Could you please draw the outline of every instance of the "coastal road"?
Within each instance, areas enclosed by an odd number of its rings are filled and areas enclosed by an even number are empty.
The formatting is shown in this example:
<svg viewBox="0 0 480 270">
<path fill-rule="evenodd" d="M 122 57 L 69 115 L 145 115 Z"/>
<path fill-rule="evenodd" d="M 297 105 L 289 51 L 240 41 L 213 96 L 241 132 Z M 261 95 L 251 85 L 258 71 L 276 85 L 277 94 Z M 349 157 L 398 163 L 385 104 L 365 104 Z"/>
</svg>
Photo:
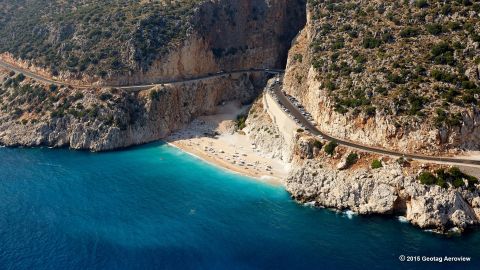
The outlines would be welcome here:
<svg viewBox="0 0 480 270">
<path fill-rule="evenodd" d="M 274 85 L 272 90 L 277 98 L 279 103 L 289 110 L 291 115 L 298 119 L 300 123 L 304 125 L 313 135 L 322 137 L 326 140 L 335 142 L 341 145 L 345 146 L 365 152 L 383 155 L 400 158 L 401 157 L 414 160 L 423 161 L 431 163 L 436 163 L 454 165 L 460 165 L 480 167 L 480 160 L 468 159 L 449 157 L 429 156 L 417 154 L 405 153 L 361 144 L 343 139 L 336 138 L 328 135 L 321 131 L 308 120 L 295 105 L 293 105 L 289 99 L 283 94 L 281 84 Z"/>
<path fill-rule="evenodd" d="M 291 115 L 295 116 L 314 136 L 322 136 L 325 140 L 334 141 L 340 145 L 346 146 L 355 149 L 366 152 L 401 158 L 399 157 L 433 163 L 437 163 L 461 165 L 480 167 L 480 160 L 447 157 L 427 156 L 418 154 L 404 153 L 387 149 L 364 145 L 343 139 L 335 138 L 324 133 L 311 123 L 300 111 L 297 107 L 293 105 L 287 97 L 282 93 L 281 84 L 276 84 L 272 89 L 281 105 L 288 109 Z M 228 71 L 224 71 L 186 79 L 170 80 L 159 81 L 151 84 L 135 85 L 75 85 L 55 80 L 20 67 L 13 65 L 0 59 L 0 67 L 5 69 L 24 74 L 27 77 L 46 84 L 62 85 L 66 85 L 81 89 L 102 87 L 107 88 L 115 88 L 135 92 L 146 90 L 159 85 L 168 84 L 178 84 L 199 81 L 231 75 L 247 73 L 257 73 L 261 72 L 279 75 L 283 74 L 285 70 L 277 69 L 257 68 Z"/>
<path fill-rule="evenodd" d="M 133 92 L 137 92 L 146 90 L 159 85 L 168 84 L 178 84 L 189 83 L 199 81 L 231 75 L 249 73 L 269 73 L 274 75 L 283 74 L 285 70 L 278 69 L 258 68 L 244 69 L 228 71 L 223 71 L 190 78 L 171 80 L 160 80 L 154 83 L 149 84 L 131 85 L 92 85 L 94 84 L 78 85 L 72 84 L 65 82 L 54 80 L 45 76 L 32 72 L 31 71 L 6 62 L 0 59 L 0 67 L 5 69 L 24 74 L 27 77 L 46 84 L 65 85 L 80 89 L 95 88 L 114 88 Z"/>
<path fill-rule="evenodd" d="M 51 79 L 39 74 L 37 74 L 28 70 L 11 64 L 0 59 L 0 67 L 9 70 L 13 71 L 17 73 L 21 73 L 25 75 L 27 77 L 46 84 L 65 85 L 70 85 L 65 83 Z M 85 88 L 88 86 L 75 86 L 78 88 Z"/>
</svg>

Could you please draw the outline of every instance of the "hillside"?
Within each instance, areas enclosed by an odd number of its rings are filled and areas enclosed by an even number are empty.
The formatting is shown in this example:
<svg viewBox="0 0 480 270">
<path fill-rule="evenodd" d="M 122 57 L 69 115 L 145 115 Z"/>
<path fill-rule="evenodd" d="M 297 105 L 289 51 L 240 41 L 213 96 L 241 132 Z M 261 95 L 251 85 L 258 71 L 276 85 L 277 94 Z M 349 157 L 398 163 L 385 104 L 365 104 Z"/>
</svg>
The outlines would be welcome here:
<svg viewBox="0 0 480 270">
<path fill-rule="evenodd" d="M 478 109 L 479 94 L 480 32 L 479 4 L 472 1 L 428 1 L 424 0 L 406 1 L 321 1 L 309 0 L 306 26 L 296 38 L 290 51 L 283 89 L 297 107 L 304 106 L 307 119 L 311 115 L 317 127 L 325 136 L 313 136 L 311 126 L 288 128 L 285 124 L 289 119 L 281 118 L 282 111 L 275 113 L 273 100 L 268 92 L 262 102 L 271 120 L 280 127 L 280 138 L 258 129 L 259 124 L 252 125 L 254 132 L 249 134 L 262 149 L 272 149 L 277 155 L 282 154 L 275 146 L 292 151 L 292 168 L 285 182 L 286 188 L 297 201 L 311 205 L 370 215 L 402 216 L 404 220 L 418 227 L 444 233 L 460 232 L 480 225 L 480 187 L 478 179 L 466 172 L 478 172 L 478 166 L 466 169 L 436 164 L 432 161 L 411 160 L 401 154 L 421 154 L 434 157 L 469 155 L 480 149 L 480 113 Z M 395 158 L 378 153 L 346 147 L 346 141 L 354 145 L 388 149 L 400 155 Z M 257 119 L 254 112 L 246 122 L 251 123 Z"/>
<path fill-rule="evenodd" d="M 140 66 L 146 68 L 160 55 L 165 54 L 173 44 L 184 38 L 190 26 L 190 18 L 200 0 L 166 1 L 142 1 L 122 0 L 94 1 L 88 0 L 54 1 L 24 0 L 20 1 L 2 0 L 0 4 L 0 52 L 9 52 L 19 58 L 32 61 L 37 65 L 52 69 L 54 75 L 60 70 L 67 70 L 74 73 L 83 72 L 104 76 L 111 71 L 126 71 L 133 70 Z"/>
<path fill-rule="evenodd" d="M 308 5 L 309 20 L 308 25 L 292 50 L 289 66 L 291 72 L 287 84 L 290 93 L 303 99 L 309 109 L 318 115 L 318 120 L 328 130 L 336 131 L 336 135 L 371 144 L 417 150 L 427 143 L 423 151 L 430 149 L 459 147 L 471 149 L 478 147 L 478 128 L 475 123 L 479 116 L 477 106 L 480 96 L 480 75 L 479 71 L 480 57 L 480 4 L 473 1 L 429 1 L 425 0 L 407 1 L 319 1 L 311 0 Z M 467 143 L 467 134 L 472 140 Z M 344 125 L 340 129 L 336 125 Z"/>
<path fill-rule="evenodd" d="M 305 0 L 282 0 L 271 2 L 264 0 L 232 1 L 223 0 L 209 1 L 45 1 L 0 1 L 0 33 L 0 52 L 13 54 L 8 60 L 34 72 L 66 83 L 62 85 L 50 85 L 27 78 L 22 74 L 0 69 L 0 145 L 51 146 L 67 146 L 78 149 L 109 150 L 161 139 L 198 116 L 209 112 L 222 102 L 233 100 L 247 103 L 255 98 L 265 84 L 266 75 L 258 73 L 247 73 L 183 83 L 183 79 L 208 75 L 223 70 L 280 67 L 285 64 L 291 41 L 305 23 Z M 179 83 L 172 85 L 159 85 L 148 91 L 135 92 L 96 85 L 125 85 L 146 84 L 175 78 Z M 68 84 L 73 81 L 73 85 L 93 85 L 77 89 Z"/>
<path fill-rule="evenodd" d="M 61 1 L 44 1 L 34 0 L 24 1 L 0 0 L 0 54 L 12 54 L 15 61 L 24 62 L 25 66 L 36 69 L 41 68 L 48 74 L 68 80 L 101 81 L 123 84 L 150 82 L 160 78 L 172 78 L 185 77 L 228 69 L 259 67 L 279 67 L 284 65 L 290 42 L 305 22 L 305 0 L 287 1 L 283 0 L 273 4 L 262 0 L 236 1 L 208 1 L 202 0 L 150 1 L 117 0 L 99 1 L 81 0 Z"/>
</svg>

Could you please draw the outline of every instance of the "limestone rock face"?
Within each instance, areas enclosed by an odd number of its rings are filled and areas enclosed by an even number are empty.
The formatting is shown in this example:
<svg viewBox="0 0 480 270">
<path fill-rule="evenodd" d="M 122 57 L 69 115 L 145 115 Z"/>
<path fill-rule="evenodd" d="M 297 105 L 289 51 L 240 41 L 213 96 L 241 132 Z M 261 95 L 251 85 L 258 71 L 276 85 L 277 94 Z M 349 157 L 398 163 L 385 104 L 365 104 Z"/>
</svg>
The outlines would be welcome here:
<svg viewBox="0 0 480 270">
<path fill-rule="evenodd" d="M 81 117 L 77 118 L 70 115 L 52 118 L 47 115 L 35 123 L 29 122 L 25 124 L 19 123 L 16 119 L 12 119 L 7 115 L 0 115 L 0 144 L 8 146 L 38 146 L 69 147 L 75 149 L 86 149 L 94 151 L 112 150 L 162 139 L 172 131 L 181 127 L 197 116 L 212 112 L 217 105 L 225 101 L 236 100 L 244 102 L 252 100 L 258 93 L 249 76 L 241 75 L 236 77 L 226 78 L 216 78 L 205 81 L 168 86 L 156 89 L 158 93 L 155 99 L 149 96 L 150 91 L 155 91 L 155 89 L 138 93 L 119 92 L 103 107 L 95 117 Z M 93 90 L 85 92 L 85 97 L 79 101 L 85 108 L 92 107 L 97 107 L 103 103 L 94 97 L 97 93 Z M 111 121 L 106 120 L 107 116 L 113 117 Z"/>
<path fill-rule="evenodd" d="M 167 54 L 155 60 L 147 70 L 139 70 L 131 74 L 122 74 L 111 77 L 107 83 L 124 84 L 150 83 L 156 81 L 160 78 L 169 79 L 177 79 L 188 78 L 200 74 L 215 73 L 222 70 L 237 70 L 255 68 L 283 68 L 290 46 L 290 42 L 304 25 L 306 18 L 305 1 L 275 0 L 277 1 L 257 0 L 231 1 L 225 0 L 216 0 L 214 1 L 204 1 L 196 10 L 192 20 L 192 26 L 187 37 Z"/>
<path fill-rule="evenodd" d="M 305 24 L 305 1 L 301 0 L 296 1 L 282 0 L 275 1 L 261 0 L 229 1 L 224 0 L 202 1 L 193 12 L 191 26 L 185 38 L 172 46 L 165 55 L 158 55 L 150 66 L 134 68 L 127 74 L 110 73 L 102 80 L 65 72 L 58 75 L 56 79 L 75 84 L 95 83 L 95 85 L 140 85 L 163 81 L 176 81 L 212 74 L 220 71 L 245 70 L 252 68 L 280 68 L 284 66 L 291 40 Z M 148 98 L 148 90 L 140 94 L 123 93 L 115 96 L 115 102 L 106 104 L 94 99 L 94 94 L 87 91 L 81 105 L 86 108 L 100 104 L 105 105 L 100 114 L 93 117 L 74 117 L 67 112 L 65 116 L 49 118 L 52 108 L 43 108 L 41 119 L 26 113 L 15 119 L 9 115 L 13 113 L 13 106 L 5 114 L 0 111 L 0 144 L 11 146 L 36 146 L 43 145 L 59 147 L 68 146 L 75 149 L 108 150 L 149 142 L 163 138 L 171 131 L 180 127 L 196 116 L 207 113 L 222 101 L 236 100 L 246 103 L 253 101 L 258 94 L 257 90 L 265 85 L 264 74 L 251 74 L 247 76 L 228 75 L 224 77 L 181 85 L 168 86 L 155 101 Z M 3 59 L 49 77 L 50 72 L 34 66 L 32 62 L 15 59 L 10 54 L 4 54 Z M 283 149 L 281 141 L 275 146 L 278 154 L 288 156 Z M 58 109 L 58 103 L 51 107 Z M 261 136 L 256 137 L 261 141 Z"/>
<path fill-rule="evenodd" d="M 452 188 L 444 189 L 437 186 L 425 186 L 416 181 L 413 176 L 404 176 L 399 164 L 391 164 L 376 170 L 369 170 L 363 169 L 359 170 L 337 171 L 317 160 L 307 160 L 300 166 L 294 166 L 286 182 L 286 188 L 297 201 L 308 202 L 314 201 L 318 205 L 330 208 L 341 209 L 349 209 L 362 214 L 387 214 L 404 215 L 409 222 L 421 228 L 432 229 L 443 232 L 455 227 L 462 230 L 468 227 L 480 224 L 479 207 L 480 194 L 476 191 L 458 190 Z"/>
<path fill-rule="evenodd" d="M 284 83 L 284 91 L 293 96 L 302 103 L 318 124 L 319 129 L 332 136 L 357 142 L 367 145 L 384 147 L 401 151 L 421 152 L 428 154 L 434 154 L 442 151 L 455 153 L 461 149 L 476 150 L 480 149 L 480 112 L 476 106 L 466 105 L 451 112 L 456 113 L 463 124 L 456 126 L 438 126 L 434 124 L 435 112 L 427 112 L 427 117 L 418 120 L 409 118 L 399 114 L 399 104 L 392 99 L 385 99 L 379 107 L 389 107 L 393 113 L 386 113 L 378 109 L 375 116 L 369 116 L 355 111 L 344 113 L 336 110 L 336 95 L 330 95 L 330 91 L 325 86 L 325 82 L 334 68 L 317 70 L 312 66 L 319 65 L 319 58 L 314 51 L 324 51 L 323 56 L 332 55 L 327 52 L 328 46 L 315 49 L 311 48 L 318 45 L 319 41 L 325 41 L 325 35 L 321 30 L 321 25 L 316 25 L 314 17 L 318 17 L 318 13 L 314 13 L 311 9 L 307 9 L 307 25 L 296 38 L 289 53 Z M 354 90 L 373 88 L 364 95 L 371 99 L 376 87 L 383 85 L 378 81 L 378 75 L 370 72 L 359 74 L 353 73 L 347 76 L 337 74 L 333 77 L 347 78 L 344 86 L 337 85 L 336 92 L 350 92 Z M 473 82 L 478 82 L 479 74 L 477 65 L 467 65 L 466 76 Z M 391 65 L 385 59 L 371 65 L 377 67 L 387 68 Z M 344 21 L 338 24 L 331 22 L 332 29 L 342 29 Z M 383 1 L 361 1 L 355 5 L 379 3 Z M 399 49 L 385 48 L 392 54 L 400 53 Z M 335 61 L 331 60 L 330 67 L 341 64 L 340 60 Z M 352 51 L 337 51 L 342 56 L 347 56 Z M 346 66 L 354 66 L 356 61 L 346 62 Z M 362 46 L 356 45 L 355 52 L 363 50 Z M 367 55 L 376 53 L 367 50 L 362 52 Z M 357 42 L 348 41 L 353 45 Z"/>
<path fill-rule="evenodd" d="M 314 148 L 312 142 L 312 140 L 305 137 L 300 137 L 297 142 L 296 147 L 296 154 L 299 154 L 300 158 L 312 159 L 314 156 Z"/>
</svg>

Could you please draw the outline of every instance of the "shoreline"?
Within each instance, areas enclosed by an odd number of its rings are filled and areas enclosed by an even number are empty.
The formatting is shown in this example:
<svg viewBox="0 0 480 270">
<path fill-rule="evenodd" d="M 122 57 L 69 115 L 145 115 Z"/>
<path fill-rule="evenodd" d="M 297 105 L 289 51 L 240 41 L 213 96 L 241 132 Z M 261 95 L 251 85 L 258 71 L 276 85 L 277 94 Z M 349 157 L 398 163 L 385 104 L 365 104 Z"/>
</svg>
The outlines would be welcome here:
<svg viewBox="0 0 480 270">
<path fill-rule="evenodd" d="M 176 148 L 206 162 L 225 170 L 232 172 L 266 183 L 278 186 L 283 185 L 289 170 L 289 164 L 279 159 L 274 158 L 267 152 L 262 151 L 260 147 L 250 141 L 249 137 L 241 132 L 237 132 L 236 123 L 237 116 L 242 114 L 248 110 L 249 106 L 243 106 L 237 102 L 231 102 L 218 106 L 213 114 L 199 117 L 194 120 L 188 125 L 172 134 L 163 140 L 167 144 Z"/>
<path fill-rule="evenodd" d="M 252 180 L 275 186 L 285 186 L 282 180 L 278 178 L 270 176 L 264 176 L 255 175 L 251 173 L 246 173 L 243 171 L 236 169 L 232 166 L 225 166 L 219 162 L 215 161 L 215 159 L 206 157 L 204 154 L 199 154 L 198 151 L 184 147 L 176 143 L 165 140 L 164 142 L 170 147 L 172 147 L 197 159 L 210 165 L 218 168 L 227 172 L 243 176 L 248 178 Z"/>
</svg>

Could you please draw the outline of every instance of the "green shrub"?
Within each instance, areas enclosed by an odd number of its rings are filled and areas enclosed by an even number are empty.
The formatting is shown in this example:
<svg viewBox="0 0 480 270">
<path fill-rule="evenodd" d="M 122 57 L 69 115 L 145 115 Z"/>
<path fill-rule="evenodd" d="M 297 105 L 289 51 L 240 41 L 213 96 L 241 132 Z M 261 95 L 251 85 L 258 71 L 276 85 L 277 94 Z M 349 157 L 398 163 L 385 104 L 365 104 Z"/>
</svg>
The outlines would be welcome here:
<svg viewBox="0 0 480 270">
<path fill-rule="evenodd" d="M 462 29 L 462 24 L 458 22 L 454 21 L 455 22 L 450 22 L 447 24 L 448 28 L 452 31 L 457 31 Z"/>
<path fill-rule="evenodd" d="M 326 153 L 331 156 L 333 156 L 335 152 L 335 150 L 338 145 L 336 142 L 332 141 L 328 143 L 324 148 L 325 153 Z"/>
<path fill-rule="evenodd" d="M 435 175 L 430 172 L 424 172 L 420 174 L 419 179 L 421 183 L 427 185 L 431 185 L 435 184 L 443 188 L 447 188 L 449 183 L 455 188 L 465 187 L 465 180 L 468 183 L 469 189 L 473 190 L 478 182 L 478 179 L 472 176 L 463 173 L 460 169 L 456 167 L 452 167 L 447 171 L 444 169 L 439 169 L 435 171 Z"/>
<path fill-rule="evenodd" d="M 50 114 L 51 118 L 55 118 L 62 117 L 65 115 L 64 110 L 61 108 L 60 108 L 56 110 L 51 112 Z"/>
<path fill-rule="evenodd" d="M 239 130 L 243 130 L 246 126 L 246 124 L 247 116 L 242 114 L 237 116 L 236 125 L 236 129 Z"/>
<path fill-rule="evenodd" d="M 445 65 L 443 64 L 454 65 L 455 63 L 454 54 L 454 50 L 449 44 L 445 42 L 441 42 L 441 43 L 434 45 L 431 50 L 431 59 L 437 64 L 438 64 Z"/>
<path fill-rule="evenodd" d="M 438 81 L 450 83 L 455 83 L 458 79 L 456 75 L 454 74 L 453 74 L 439 70 L 432 70 L 430 75 L 436 80 Z"/>
<path fill-rule="evenodd" d="M 327 81 L 325 85 L 328 90 L 330 91 L 334 91 L 336 89 L 336 85 L 331 81 Z"/>
<path fill-rule="evenodd" d="M 418 178 L 422 184 L 427 185 L 432 185 L 436 183 L 437 181 L 437 177 L 435 177 L 432 173 L 428 172 L 422 172 L 419 176 Z"/>
<path fill-rule="evenodd" d="M 105 101 L 109 100 L 113 97 L 112 94 L 108 93 L 101 93 L 99 97 L 101 99 L 99 100 Z"/>
<path fill-rule="evenodd" d="M 453 177 L 458 178 L 464 177 L 462 176 L 464 175 L 458 167 L 452 167 L 448 170 L 448 174 L 449 172 Z"/>
<path fill-rule="evenodd" d="M 383 167 L 383 165 L 381 161 L 376 159 L 372 161 L 371 166 L 372 169 L 378 169 Z"/>
<path fill-rule="evenodd" d="M 417 8 L 424 8 L 428 7 L 428 3 L 427 0 L 415 0 L 415 2 L 414 3 Z"/>
<path fill-rule="evenodd" d="M 157 90 L 151 90 L 149 94 L 150 101 L 151 100 L 153 101 L 154 100 L 158 101 L 160 98 L 160 92 Z"/>
<path fill-rule="evenodd" d="M 365 113 L 367 116 L 372 117 L 376 115 L 376 107 L 372 106 L 369 106 L 365 108 Z"/>
<path fill-rule="evenodd" d="M 448 188 L 448 185 L 446 181 L 444 180 L 446 179 L 441 178 L 437 178 L 437 180 L 436 184 L 441 187 L 444 188 Z"/>
<path fill-rule="evenodd" d="M 408 164 L 408 162 L 403 156 L 398 158 L 397 158 L 396 162 L 400 165 L 405 166 L 403 165 Z"/>
<path fill-rule="evenodd" d="M 414 27 L 406 27 L 400 32 L 400 36 L 403 38 L 409 38 L 418 36 L 420 34 L 420 30 L 418 28 Z"/>
<path fill-rule="evenodd" d="M 52 92 L 54 92 L 58 90 L 58 86 L 54 84 L 52 84 L 49 86 L 49 90 Z"/>
<path fill-rule="evenodd" d="M 346 162 L 347 166 L 351 166 L 357 162 L 359 157 L 357 153 L 350 153 L 347 157 Z"/>
<path fill-rule="evenodd" d="M 477 178 L 473 176 L 465 174 L 457 167 L 453 167 L 448 170 L 448 175 L 449 173 L 452 183 L 452 184 L 455 188 L 462 187 L 465 185 L 465 180 L 466 180 L 469 186 L 469 188 L 473 188 L 475 184 L 479 182 Z"/>
<path fill-rule="evenodd" d="M 21 81 L 25 80 L 26 77 L 25 76 L 23 73 L 20 73 L 16 76 L 15 81 L 19 82 L 23 82 Z"/>
<path fill-rule="evenodd" d="M 305 131 L 303 129 L 299 128 L 297 130 L 298 133 L 302 133 Z"/>
<path fill-rule="evenodd" d="M 301 54 L 295 54 L 293 58 L 295 61 L 302 63 L 303 61 L 303 55 Z"/>
<path fill-rule="evenodd" d="M 427 32 L 433 35 L 439 35 L 443 33 L 444 31 L 444 29 L 442 25 L 437 23 L 433 23 L 435 24 L 430 24 L 426 26 L 426 28 Z"/>
<path fill-rule="evenodd" d="M 379 39 L 374 38 L 370 36 L 364 38 L 362 44 L 364 48 L 369 49 L 373 49 L 381 46 L 382 45 L 382 41 Z"/>
<path fill-rule="evenodd" d="M 70 98 L 71 102 L 79 101 L 77 100 L 83 99 L 84 95 L 84 94 L 80 92 L 77 92 Z"/>
<path fill-rule="evenodd" d="M 454 180 L 453 178 L 452 185 L 453 187 L 457 188 L 461 187 L 465 185 L 465 183 L 463 179 L 464 178 L 455 178 Z"/>
<path fill-rule="evenodd" d="M 332 45 L 332 49 L 335 50 L 336 50 L 344 48 L 345 44 L 345 42 L 343 38 L 338 38 Z"/>
<path fill-rule="evenodd" d="M 316 140 L 315 140 L 313 144 L 313 145 L 315 148 L 322 149 L 323 145 L 320 141 Z"/>
</svg>

